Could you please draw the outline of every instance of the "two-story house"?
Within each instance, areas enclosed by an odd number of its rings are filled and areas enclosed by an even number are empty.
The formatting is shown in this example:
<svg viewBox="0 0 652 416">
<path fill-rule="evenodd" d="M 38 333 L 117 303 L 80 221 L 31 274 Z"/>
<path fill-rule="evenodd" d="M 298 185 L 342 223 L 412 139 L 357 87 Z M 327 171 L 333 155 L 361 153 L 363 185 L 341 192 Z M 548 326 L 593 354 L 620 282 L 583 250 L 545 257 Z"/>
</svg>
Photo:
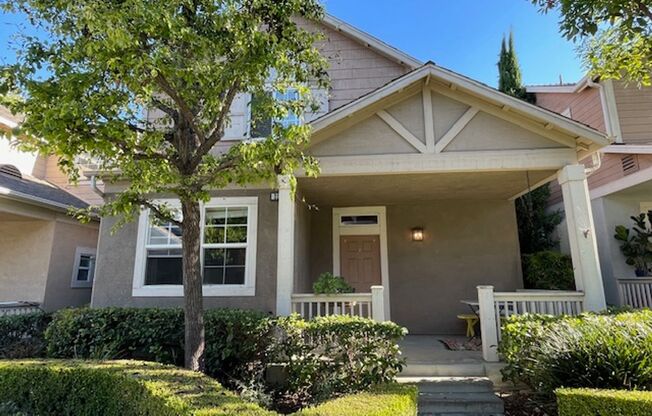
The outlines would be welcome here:
<svg viewBox="0 0 652 416">
<path fill-rule="evenodd" d="M 459 333 L 465 328 L 455 315 L 469 312 L 468 305 L 478 299 L 478 285 L 492 285 L 496 290 L 513 292 L 522 287 L 522 281 L 514 199 L 528 191 L 529 185 L 556 178 L 563 191 L 577 286 L 582 291 L 573 295 L 571 308 L 602 309 L 605 303 L 584 167 L 580 162 L 608 144 L 605 134 L 584 124 L 501 93 L 492 88 L 430 62 L 424 63 L 329 15 L 321 22 L 304 24 L 327 35 L 317 46 L 329 62 L 330 91 L 316 91 L 323 100 L 319 112 L 306 116 L 313 129 L 309 153 L 318 158 L 322 170 L 318 179 L 298 175 L 297 196 L 293 199 L 287 178 L 279 177 L 276 189 L 253 185 L 212 191 L 212 199 L 202 206 L 204 306 L 250 308 L 281 315 L 297 312 L 307 317 L 327 313 L 347 313 L 389 319 L 407 327 L 414 334 Z M 91 306 L 182 306 L 181 245 L 178 227 L 152 222 L 146 209 L 137 220 L 112 233 L 115 219 L 102 217 Z M 249 126 L 250 96 L 238 97 L 231 110 L 232 126 L 221 146 L 256 135 Z M 356 290 L 354 294 L 324 298 L 312 295 L 312 284 L 323 271 L 343 276 Z M 104 186 L 107 197 L 121 190 L 119 184 Z"/>
<path fill-rule="evenodd" d="M 531 86 L 526 89 L 536 95 L 536 104 L 591 126 L 606 133 L 612 139 L 612 144 L 603 148 L 591 158 L 583 160 L 589 171 L 588 181 L 607 300 L 611 304 L 627 303 L 637 306 L 652 306 L 652 279 L 635 279 L 634 267 L 627 265 L 620 249 L 620 242 L 614 238 L 616 225 L 624 225 L 630 228 L 633 224 L 629 217 L 652 210 L 652 87 L 640 87 L 619 81 L 592 79 L 588 76 L 576 83 L 564 85 Z M 560 187 L 553 187 L 551 199 L 552 209 L 562 208 Z M 560 233 L 562 250 L 568 251 L 568 242 L 562 229 Z"/>
</svg>

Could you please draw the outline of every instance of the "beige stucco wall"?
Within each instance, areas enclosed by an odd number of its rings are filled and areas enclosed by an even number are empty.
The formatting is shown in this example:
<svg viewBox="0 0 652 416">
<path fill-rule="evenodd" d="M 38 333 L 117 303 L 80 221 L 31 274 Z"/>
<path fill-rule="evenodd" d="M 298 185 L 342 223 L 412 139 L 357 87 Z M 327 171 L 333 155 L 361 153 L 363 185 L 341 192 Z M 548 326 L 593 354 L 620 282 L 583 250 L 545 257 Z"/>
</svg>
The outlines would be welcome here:
<svg viewBox="0 0 652 416">
<path fill-rule="evenodd" d="M 514 205 L 509 201 L 464 201 L 449 200 L 422 203 L 387 205 L 388 252 L 391 308 L 391 319 L 409 329 L 412 334 L 430 334 L 463 333 L 465 326 L 455 316 L 460 313 L 468 313 L 469 309 L 459 300 L 477 298 L 476 285 L 491 284 L 498 290 L 512 290 L 522 287 L 519 250 Z M 309 285 L 321 272 L 332 270 L 332 254 L 331 207 L 320 207 L 319 211 L 311 214 L 311 257 L 310 274 L 303 285 Z M 419 226 L 424 227 L 425 241 L 417 243 L 411 240 L 410 229 Z"/>
<path fill-rule="evenodd" d="M 63 222 L 56 222 L 54 230 L 54 242 L 52 246 L 52 253 L 50 261 L 43 305 L 44 310 L 55 310 L 67 307 L 75 307 L 90 304 L 91 288 L 71 288 L 73 270 L 75 266 L 75 254 L 77 247 L 96 248 L 99 225 L 95 223 L 86 225 Z"/>
<path fill-rule="evenodd" d="M 111 229 L 115 223 L 115 218 L 103 218 L 101 223 L 96 273 L 91 303 L 92 307 L 121 306 L 148 307 L 182 307 L 182 297 L 132 297 L 132 289 L 137 238 L 137 224 L 133 222 L 127 224 L 112 235 Z M 205 297 L 204 302 L 205 308 L 230 307 L 260 310 L 266 312 L 275 312 L 276 280 L 276 236 L 278 212 L 277 202 L 270 201 L 270 190 L 217 191 L 213 196 L 258 196 L 258 224 L 256 274 L 256 296 L 230 297 Z"/>
<path fill-rule="evenodd" d="M 29 220 L 22 221 L 0 221 L 0 301 L 24 301 L 43 302 L 54 231 L 55 226 L 53 221 Z"/>
</svg>

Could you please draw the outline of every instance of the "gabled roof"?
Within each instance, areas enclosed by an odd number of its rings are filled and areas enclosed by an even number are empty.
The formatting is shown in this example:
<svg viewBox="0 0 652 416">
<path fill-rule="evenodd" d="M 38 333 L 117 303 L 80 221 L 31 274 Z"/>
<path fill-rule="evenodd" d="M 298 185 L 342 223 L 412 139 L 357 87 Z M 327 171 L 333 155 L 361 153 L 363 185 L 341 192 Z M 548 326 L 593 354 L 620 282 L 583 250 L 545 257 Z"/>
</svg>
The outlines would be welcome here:
<svg viewBox="0 0 652 416">
<path fill-rule="evenodd" d="M 399 63 L 411 67 L 412 69 L 417 68 L 424 63 L 404 52 L 361 30 L 327 13 L 321 23 L 334 30 L 339 31 L 362 44 Z"/>
<path fill-rule="evenodd" d="M 510 96 L 479 82 L 436 65 L 432 62 L 428 62 L 420 67 L 353 101 L 311 122 L 313 129 L 313 134 L 317 134 L 339 121 L 352 117 L 358 112 L 379 101 L 401 92 L 410 86 L 419 82 L 426 83 L 434 81 L 446 86 L 451 89 L 467 94 L 498 107 L 505 111 L 518 114 L 538 123 L 547 130 L 556 130 L 574 139 L 590 153 L 611 143 L 604 134 L 586 125 L 551 111 Z"/>
<path fill-rule="evenodd" d="M 53 185 L 36 180 L 37 179 L 22 178 L 4 173 L 0 173 L 0 197 L 4 197 L 38 205 L 43 206 L 60 211 L 65 211 L 69 208 L 87 208 L 88 204 L 80 199 L 60 188 Z"/>
</svg>

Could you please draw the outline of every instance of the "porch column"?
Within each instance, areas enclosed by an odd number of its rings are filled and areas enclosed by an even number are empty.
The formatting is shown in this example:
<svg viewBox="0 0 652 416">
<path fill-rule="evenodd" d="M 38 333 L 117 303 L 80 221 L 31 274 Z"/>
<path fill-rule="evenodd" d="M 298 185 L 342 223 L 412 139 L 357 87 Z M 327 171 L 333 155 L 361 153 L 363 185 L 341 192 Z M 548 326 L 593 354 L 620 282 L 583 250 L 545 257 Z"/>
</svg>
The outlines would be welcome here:
<svg viewBox="0 0 652 416">
<path fill-rule="evenodd" d="M 561 185 L 569 238 L 576 288 L 585 293 L 584 309 L 590 311 L 598 311 L 606 308 L 606 304 L 598 253 L 590 199 L 584 165 L 569 165 L 558 171 L 558 181 Z"/>
<path fill-rule="evenodd" d="M 282 316 L 291 314 L 291 297 L 293 289 L 294 277 L 294 256 L 295 204 L 291 194 L 290 177 L 278 175 L 278 220 L 277 243 L 277 276 L 276 299 L 276 314 Z"/>
</svg>

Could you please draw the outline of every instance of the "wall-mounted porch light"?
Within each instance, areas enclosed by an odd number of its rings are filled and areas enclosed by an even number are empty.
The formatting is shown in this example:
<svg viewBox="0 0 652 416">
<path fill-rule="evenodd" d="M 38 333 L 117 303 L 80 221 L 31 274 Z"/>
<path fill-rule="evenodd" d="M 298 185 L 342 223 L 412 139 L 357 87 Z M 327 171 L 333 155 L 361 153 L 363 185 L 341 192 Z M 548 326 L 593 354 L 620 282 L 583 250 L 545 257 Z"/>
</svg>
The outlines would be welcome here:
<svg viewBox="0 0 652 416">
<path fill-rule="evenodd" d="M 411 232 L 413 241 L 423 241 L 424 237 L 423 227 L 416 227 L 414 228 L 412 228 Z"/>
</svg>

